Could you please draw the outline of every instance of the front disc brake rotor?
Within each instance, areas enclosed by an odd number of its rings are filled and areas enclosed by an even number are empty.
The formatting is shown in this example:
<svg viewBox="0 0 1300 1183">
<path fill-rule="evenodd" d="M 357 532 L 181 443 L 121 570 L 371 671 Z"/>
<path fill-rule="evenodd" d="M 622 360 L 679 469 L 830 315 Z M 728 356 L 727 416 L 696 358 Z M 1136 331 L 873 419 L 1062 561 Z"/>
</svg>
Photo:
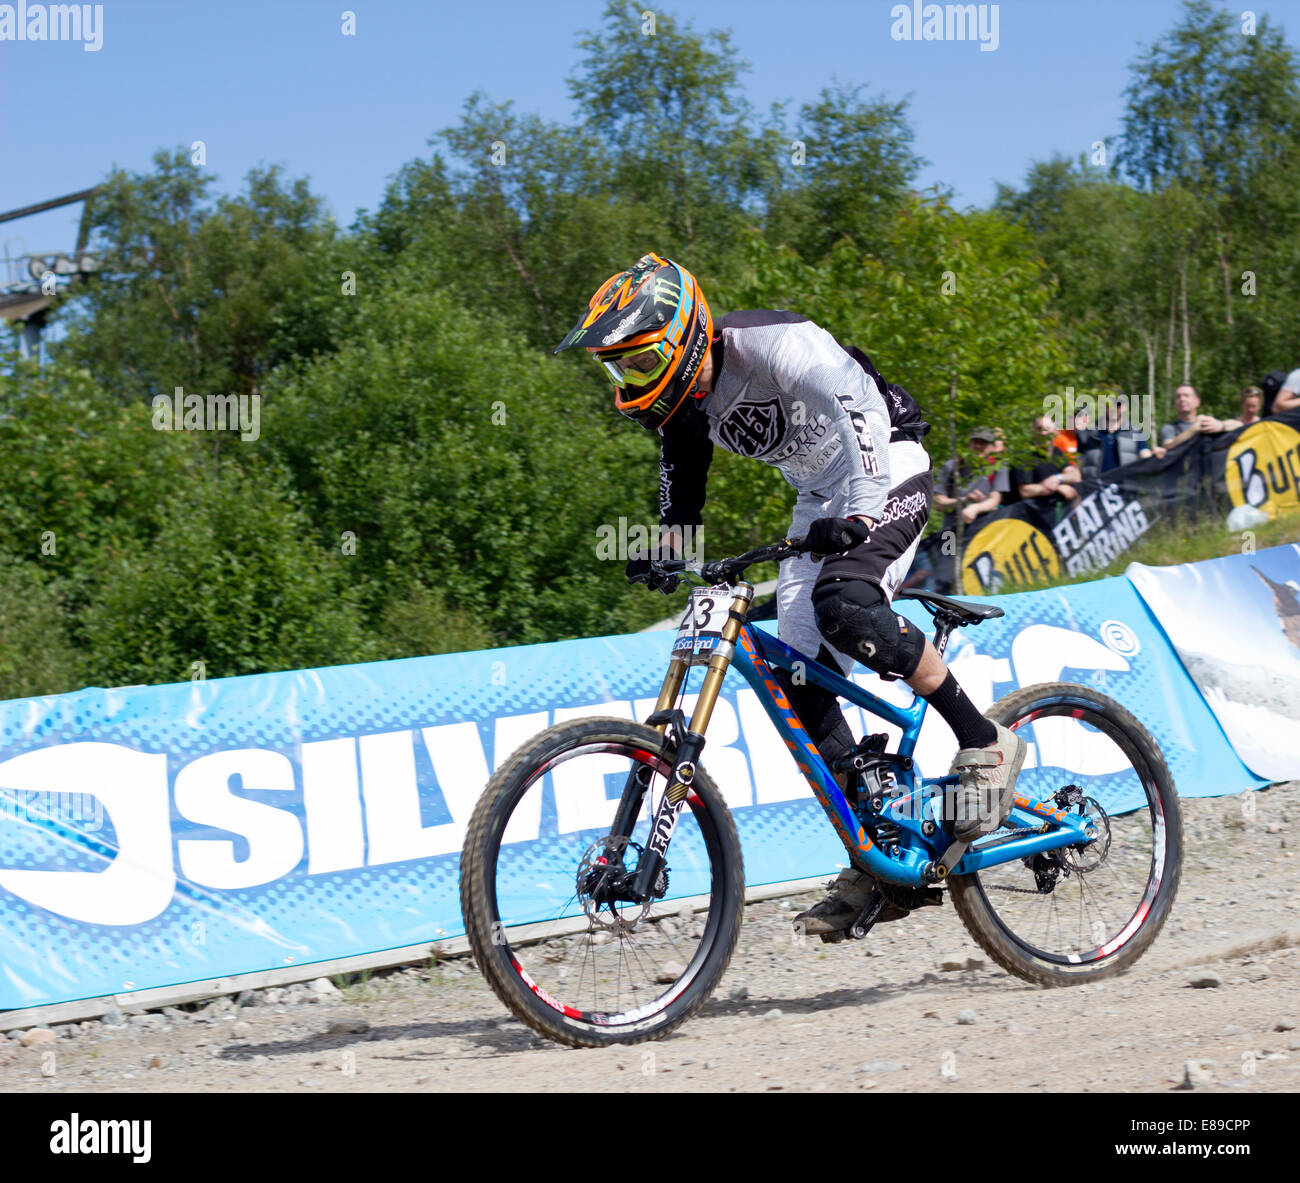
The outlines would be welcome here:
<svg viewBox="0 0 1300 1183">
<path fill-rule="evenodd" d="M 575 893 L 585 913 L 594 925 L 613 931 L 629 932 L 644 919 L 652 904 L 666 893 L 668 882 L 667 867 L 661 868 L 654 884 L 651 898 L 639 903 L 632 899 L 626 887 L 634 878 L 644 851 L 642 846 L 627 837 L 606 836 L 591 844 L 583 854 L 577 870 Z M 627 866 L 626 853 L 634 850 L 636 858 L 631 867 Z"/>
</svg>

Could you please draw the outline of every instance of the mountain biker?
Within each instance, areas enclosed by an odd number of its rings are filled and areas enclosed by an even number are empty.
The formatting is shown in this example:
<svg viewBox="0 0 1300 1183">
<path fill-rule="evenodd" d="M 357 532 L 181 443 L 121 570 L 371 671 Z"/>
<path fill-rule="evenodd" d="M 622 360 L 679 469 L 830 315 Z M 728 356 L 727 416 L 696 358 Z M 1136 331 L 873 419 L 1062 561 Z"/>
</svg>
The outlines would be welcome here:
<svg viewBox="0 0 1300 1183">
<path fill-rule="evenodd" d="M 976 710 L 921 630 L 893 612 L 889 601 L 911 564 L 932 502 L 931 463 L 921 441 L 929 427 L 904 388 L 886 382 L 863 351 L 841 345 L 825 330 L 793 312 L 766 310 L 731 312 L 715 324 L 697 279 L 678 263 L 650 253 L 600 286 L 582 318 L 553 352 L 581 345 L 600 363 L 615 386 L 615 409 L 660 436 L 660 532 L 679 547 L 681 528 L 700 524 L 713 445 L 775 466 L 798 492 L 789 536 L 807 535 L 810 552 L 782 563 L 777 584 L 779 639 L 846 674 L 856 659 L 886 678 L 903 679 L 945 719 L 959 743 L 951 771 L 961 774 L 954 809 L 954 835 L 965 842 L 992 831 L 1007 817 L 1026 749 L 1023 741 Z M 856 743 L 834 695 L 777 669 L 774 674 L 829 767 Z M 876 886 L 873 876 L 850 865 L 835 881 L 827 898 L 796 918 L 811 935 L 843 933 L 866 907 Z M 629 581 L 652 581 L 648 558 L 628 561 Z M 888 906 L 879 919 L 895 919 L 907 913 Z"/>
</svg>

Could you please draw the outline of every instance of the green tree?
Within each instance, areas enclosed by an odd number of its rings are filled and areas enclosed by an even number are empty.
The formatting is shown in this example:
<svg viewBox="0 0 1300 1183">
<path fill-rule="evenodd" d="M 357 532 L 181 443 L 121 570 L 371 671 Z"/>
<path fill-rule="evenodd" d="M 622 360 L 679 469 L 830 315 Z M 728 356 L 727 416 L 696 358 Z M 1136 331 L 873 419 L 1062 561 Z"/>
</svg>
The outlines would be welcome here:
<svg viewBox="0 0 1300 1183">
<path fill-rule="evenodd" d="M 467 614 L 505 643 L 614 631 L 645 616 L 644 599 L 629 603 L 621 566 L 597 558 L 598 530 L 624 516 L 643 521 L 655 487 L 653 439 L 612 412 L 608 387 L 598 401 L 585 383 L 601 380 L 589 362 L 554 359 L 527 348 L 521 338 L 496 328 L 491 333 L 448 292 L 420 288 L 415 260 L 396 268 L 391 284 L 359 299 L 367 331 L 337 352 L 285 376 L 268 405 L 264 436 L 257 449 L 285 470 L 304 499 L 322 545 L 342 553 L 353 585 L 372 620 L 426 589 L 436 588 L 444 604 Z"/>
<path fill-rule="evenodd" d="M 610 174 L 613 167 L 600 142 L 589 133 L 516 113 L 511 103 L 493 104 L 479 93 L 468 99 L 461 122 L 434 137 L 451 155 L 450 206 L 435 200 L 418 216 L 420 231 L 411 251 L 423 261 L 431 281 L 454 292 L 465 306 L 481 311 L 493 327 L 522 331 L 537 348 L 552 348 L 572 326 L 598 283 L 657 245 L 665 233 L 663 216 L 651 203 L 617 192 Z"/>
<path fill-rule="evenodd" d="M 312 294 L 339 292 L 337 259 L 330 259 L 335 230 L 303 179 L 286 184 L 278 167 L 250 171 L 240 196 L 212 198 L 213 180 L 180 151 L 156 153 L 152 173 L 134 174 L 116 169 L 99 188 L 92 205 L 91 242 L 101 261 L 101 272 L 64 306 L 69 335 L 51 351 L 72 365 L 86 369 L 101 386 L 129 402 L 172 393 L 176 385 L 203 394 L 258 394 L 267 373 L 280 361 L 328 347 L 329 323 Z"/>
<path fill-rule="evenodd" d="M 771 129 L 760 130 L 739 81 L 749 65 L 740 58 L 728 31 L 713 31 L 703 36 L 666 13 L 644 11 L 630 0 L 609 0 L 601 29 L 580 37 L 577 47 L 586 52 L 568 82 L 583 128 L 603 144 L 614 191 L 659 211 L 664 221 L 660 253 L 679 253 L 704 272 L 717 271 L 740 235 L 761 210 L 763 199 L 779 182 L 780 154 L 785 149 Z"/>
<path fill-rule="evenodd" d="M 55 587 L 32 562 L 19 562 L 6 557 L 0 559 L 0 700 L 58 693 L 78 688 L 80 684 L 80 662 L 78 653 L 67 634 L 65 607 Z"/>
<path fill-rule="evenodd" d="M 1156 193 L 1181 190 L 1178 206 L 1187 244 L 1177 259 L 1177 310 L 1183 338 L 1184 371 L 1191 373 L 1194 340 L 1207 363 L 1195 368 L 1230 373 L 1271 368 L 1259 349 L 1292 344 L 1297 324 L 1294 239 L 1300 228 L 1300 197 L 1292 180 L 1300 160 L 1300 68 L 1281 30 L 1261 15 L 1253 31 L 1243 29 L 1246 16 L 1215 7 L 1206 0 L 1187 0 L 1180 23 L 1143 53 L 1132 67 L 1118 162 L 1123 173 L 1143 189 Z M 1244 271 L 1256 274 L 1257 292 L 1270 297 L 1268 310 L 1250 306 L 1256 297 L 1242 298 Z M 1266 345 L 1260 330 L 1270 313 L 1278 316 L 1282 333 Z M 1235 321 L 1246 311 L 1249 330 L 1238 334 Z"/>
<path fill-rule="evenodd" d="M 772 194 L 766 230 L 774 241 L 792 244 L 807 261 L 821 260 L 841 237 L 850 237 L 862 252 L 875 253 L 884 246 L 891 215 L 904 202 L 923 162 L 912 149 L 914 133 L 906 118 L 907 102 L 866 98 L 861 86 L 824 87 L 816 102 L 803 106 L 789 154 L 788 185 Z"/>
<path fill-rule="evenodd" d="M 95 602 L 84 613 L 84 631 L 94 644 L 86 658 L 86 676 L 104 685 L 188 680 L 202 661 L 204 677 L 220 677 L 366 660 L 376 651 L 367 639 L 341 560 L 324 552 L 310 539 L 310 529 L 285 490 L 263 472 L 255 480 L 229 465 L 219 479 L 199 473 L 162 507 L 160 531 L 154 545 L 124 547 L 116 557 L 105 557 Z"/>
<path fill-rule="evenodd" d="M 69 609 L 75 613 L 91 596 L 97 563 L 125 548 L 150 546 L 157 538 L 166 506 L 189 481 L 195 450 L 179 435 L 153 430 L 147 405 L 123 405 L 97 385 L 86 371 L 55 364 L 42 369 L 12 360 L 0 370 L 0 509 L 7 527 L 0 539 L 0 551 L 16 559 L 36 563 L 60 585 Z"/>
</svg>

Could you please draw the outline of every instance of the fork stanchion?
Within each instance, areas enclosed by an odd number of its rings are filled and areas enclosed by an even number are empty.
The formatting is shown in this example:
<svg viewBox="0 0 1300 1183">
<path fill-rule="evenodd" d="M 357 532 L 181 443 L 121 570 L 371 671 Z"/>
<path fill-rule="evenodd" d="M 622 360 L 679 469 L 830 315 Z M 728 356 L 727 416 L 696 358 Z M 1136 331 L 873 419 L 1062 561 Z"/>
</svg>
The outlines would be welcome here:
<svg viewBox="0 0 1300 1183">
<path fill-rule="evenodd" d="M 673 706 L 680 691 L 689 666 L 687 661 L 675 658 L 670 661 L 653 713 L 657 714 L 669 711 Z M 664 722 L 653 726 L 662 733 L 668 725 Z"/>
<path fill-rule="evenodd" d="M 649 899 L 676 825 L 677 817 L 687 798 L 704 743 L 704 735 L 733 654 L 736 640 L 754 594 L 753 585 L 742 581 L 734 585 L 731 609 L 720 631 L 721 637 L 710 658 L 695 710 L 685 735 L 678 735 L 673 774 L 655 812 L 644 855 L 637 869 L 632 891 L 637 899 Z"/>
</svg>

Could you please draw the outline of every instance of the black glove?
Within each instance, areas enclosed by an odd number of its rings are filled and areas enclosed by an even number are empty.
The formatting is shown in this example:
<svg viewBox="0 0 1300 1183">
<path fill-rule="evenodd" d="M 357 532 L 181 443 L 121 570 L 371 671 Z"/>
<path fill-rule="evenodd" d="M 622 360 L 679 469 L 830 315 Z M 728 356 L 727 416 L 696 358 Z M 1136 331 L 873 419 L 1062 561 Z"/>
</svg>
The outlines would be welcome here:
<svg viewBox="0 0 1300 1183">
<path fill-rule="evenodd" d="M 805 539 L 805 547 L 815 562 L 828 555 L 843 553 L 859 545 L 869 537 L 869 528 L 862 522 L 855 519 L 828 517 L 814 520 L 810 526 Z"/>
<path fill-rule="evenodd" d="M 626 574 L 629 583 L 644 582 L 650 587 L 667 595 L 676 590 L 682 580 L 679 574 L 657 574 L 653 572 L 650 560 L 645 558 L 628 559 L 626 567 Z"/>
</svg>

